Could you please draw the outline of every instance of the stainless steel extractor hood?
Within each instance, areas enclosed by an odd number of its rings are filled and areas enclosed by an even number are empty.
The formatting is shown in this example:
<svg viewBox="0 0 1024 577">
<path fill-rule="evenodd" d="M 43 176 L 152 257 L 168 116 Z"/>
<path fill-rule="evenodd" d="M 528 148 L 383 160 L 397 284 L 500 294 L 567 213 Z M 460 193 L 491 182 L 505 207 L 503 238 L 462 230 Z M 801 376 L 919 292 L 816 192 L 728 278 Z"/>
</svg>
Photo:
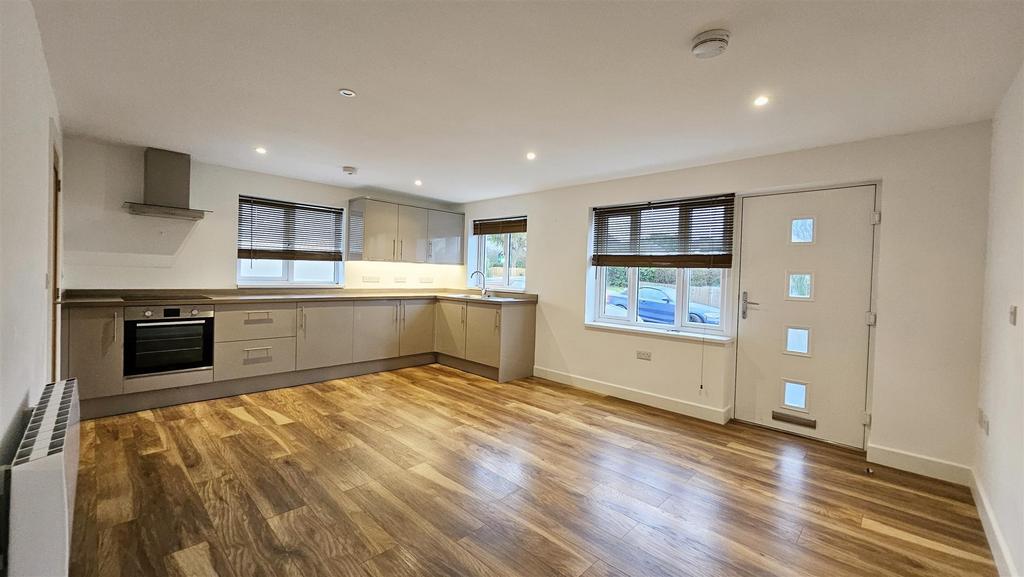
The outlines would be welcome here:
<svg viewBox="0 0 1024 577">
<path fill-rule="evenodd" d="M 150 216 L 191 220 L 201 220 L 208 211 L 190 208 L 190 185 L 191 163 L 191 155 L 153 148 L 146 148 L 144 155 L 144 186 L 142 203 L 125 202 L 123 206 L 132 214 Z"/>
</svg>

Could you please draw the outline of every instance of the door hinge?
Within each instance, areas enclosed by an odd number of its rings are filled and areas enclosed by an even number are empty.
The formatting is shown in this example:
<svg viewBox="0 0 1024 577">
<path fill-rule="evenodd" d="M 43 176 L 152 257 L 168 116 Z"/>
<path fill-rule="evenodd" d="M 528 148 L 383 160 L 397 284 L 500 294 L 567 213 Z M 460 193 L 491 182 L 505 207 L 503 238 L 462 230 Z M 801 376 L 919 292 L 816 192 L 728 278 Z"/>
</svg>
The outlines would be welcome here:
<svg viewBox="0 0 1024 577">
<path fill-rule="evenodd" d="M 872 416 L 870 412 L 863 412 L 862 415 L 862 424 L 866 426 L 870 426 L 872 421 Z"/>
<path fill-rule="evenodd" d="M 873 211 L 871 218 L 871 225 L 877 225 L 881 223 L 882 214 L 881 211 Z"/>
<path fill-rule="evenodd" d="M 865 314 L 865 321 L 866 325 L 871 326 L 876 326 L 877 320 L 877 314 L 871 311 L 867 311 Z"/>
</svg>

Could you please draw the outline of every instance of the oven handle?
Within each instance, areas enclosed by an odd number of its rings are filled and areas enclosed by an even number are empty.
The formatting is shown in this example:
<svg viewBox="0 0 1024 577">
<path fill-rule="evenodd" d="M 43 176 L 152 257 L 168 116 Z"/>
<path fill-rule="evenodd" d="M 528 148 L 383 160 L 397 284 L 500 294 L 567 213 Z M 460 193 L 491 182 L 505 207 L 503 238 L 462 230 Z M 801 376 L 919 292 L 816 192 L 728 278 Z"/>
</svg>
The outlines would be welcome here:
<svg viewBox="0 0 1024 577">
<path fill-rule="evenodd" d="M 174 321 L 152 322 L 144 322 L 139 324 L 142 326 L 148 327 L 161 326 L 184 325 L 190 325 L 203 324 L 207 321 L 203 320 L 187 320 L 185 321 Z"/>
</svg>

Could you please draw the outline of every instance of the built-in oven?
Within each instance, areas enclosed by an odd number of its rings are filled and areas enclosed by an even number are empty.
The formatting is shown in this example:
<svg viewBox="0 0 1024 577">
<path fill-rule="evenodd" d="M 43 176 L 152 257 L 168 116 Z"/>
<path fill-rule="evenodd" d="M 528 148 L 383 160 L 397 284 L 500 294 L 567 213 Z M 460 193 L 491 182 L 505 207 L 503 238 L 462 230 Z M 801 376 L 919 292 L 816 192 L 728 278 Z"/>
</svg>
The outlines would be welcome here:
<svg viewBox="0 0 1024 577">
<path fill-rule="evenodd" d="M 126 378 L 188 371 L 209 370 L 213 367 L 214 332 L 214 309 L 212 305 L 174 305 L 170 306 L 151 306 L 129 307 L 125 308 L 124 339 L 124 374 Z"/>
</svg>

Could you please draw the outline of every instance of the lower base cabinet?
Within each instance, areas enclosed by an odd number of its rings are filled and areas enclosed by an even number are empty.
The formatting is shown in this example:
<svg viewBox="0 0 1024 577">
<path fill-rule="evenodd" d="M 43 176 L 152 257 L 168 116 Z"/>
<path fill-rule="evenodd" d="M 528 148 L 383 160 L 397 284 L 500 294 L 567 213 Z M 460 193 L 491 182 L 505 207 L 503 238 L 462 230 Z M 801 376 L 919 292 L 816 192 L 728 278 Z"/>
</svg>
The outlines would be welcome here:
<svg viewBox="0 0 1024 577">
<path fill-rule="evenodd" d="M 285 338 L 262 339 L 216 343 L 214 351 L 215 358 L 214 373 L 214 380 L 219 381 L 292 371 L 296 368 L 296 358 L 295 353 L 296 341 L 295 337 L 283 337 Z"/>
<path fill-rule="evenodd" d="M 435 301 L 431 300 L 410 300 L 401 300 L 400 325 L 400 355 L 404 356 L 434 352 Z"/>
<path fill-rule="evenodd" d="M 353 362 L 353 342 L 354 308 L 352 301 L 346 302 L 320 302 L 299 304 L 297 311 L 296 368 L 300 370 L 347 364 Z"/>
<path fill-rule="evenodd" d="M 68 376 L 78 377 L 80 399 L 87 399 L 124 394 L 123 363 L 124 337 L 123 333 L 124 311 L 121 307 L 98 307 L 96 308 L 74 308 L 69 311 L 67 330 L 68 346 Z"/>
<path fill-rule="evenodd" d="M 467 303 L 459 301 L 441 300 L 436 304 L 435 317 L 435 350 L 440 353 L 457 358 L 464 358 L 466 349 L 466 319 Z"/>
<path fill-rule="evenodd" d="M 399 332 L 400 308 L 400 300 L 382 300 L 378 301 L 359 301 L 354 303 L 354 337 L 353 358 L 354 362 L 361 362 L 396 357 L 400 356 Z"/>
<path fill-rule="evenodd" d="M 467 303 L 465 359 L 474 362 L 493 367 L 498 367 L 500 363 L 501 341 L 501 305 L 496 305 L 473 303 Z"/>
</svg>

